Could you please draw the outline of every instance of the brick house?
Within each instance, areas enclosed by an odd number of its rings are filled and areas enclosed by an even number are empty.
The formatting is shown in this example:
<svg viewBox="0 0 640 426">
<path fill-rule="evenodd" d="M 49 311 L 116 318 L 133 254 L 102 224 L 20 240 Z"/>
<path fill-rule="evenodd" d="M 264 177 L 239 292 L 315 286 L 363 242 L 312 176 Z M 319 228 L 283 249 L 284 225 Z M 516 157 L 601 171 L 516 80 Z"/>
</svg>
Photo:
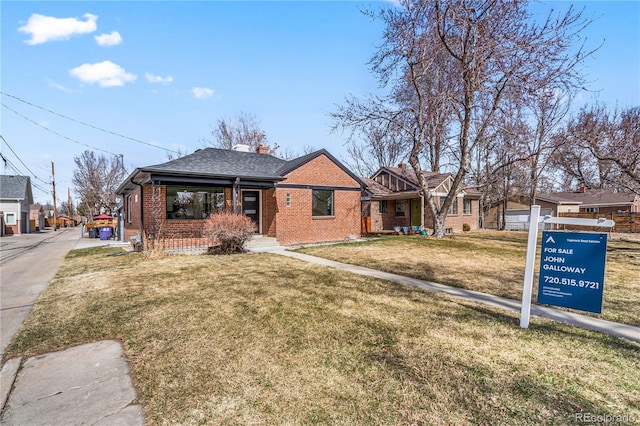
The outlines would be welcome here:
<svg viewBox="0 0 640 426">
<path fill-rule="evenodd" d="M 398 167 L 381 167 L 370 179 L 364 179 L 366 186 L 365 194 L 362 204 L 363 221 L 368 232 L 375 233 L 394 230 L 400 227 L 412 227 L 433 228 L 433 217 L 425 199 L 421 194 L 421 190 L 415 172 L 407 167 L 405 163 L 400 163 Z M 479 191 L 471 188 L 464 188 L 459 191 L 445 221 L 445 228 L 450 232 L 457 232 L 462 231 L 465 224 L 472 230 L 478 229 L 479 202 L 481 195 Z M 451 187 L 452 175 L 429 172 L 423 172 L 436 203 L 443 203 Z"/>
<path fill-rule="evenodd" d="M 124 240 L 128 240 L 136 234 L 147 235 L 159 233 L 177 238 L 201 236 L 203 220 L 216 211 L 230 210 L 249 216 L 255 224 L 257 234 L 274 238 L 282 245 L 337 241 L 360 235 L 360 198 L 363 182 L 328 152 L 323 149 L 289 161 L 269 155 L 261 146 L 256 154 L 242 146 L 235 150 L 209 148 L 198 150 L 192 154 L 161 164 L 137 168 L 116 191 L 123 197 Z"/>
<path fill-rule="evenodd" d="M 0 175 L 0 213 L 0 236 L 34 232 L 35 229 L 32 229 L 30 225 L 30 206 L 33 202 L 31 182 L 29 176 Z"/>
</svg>

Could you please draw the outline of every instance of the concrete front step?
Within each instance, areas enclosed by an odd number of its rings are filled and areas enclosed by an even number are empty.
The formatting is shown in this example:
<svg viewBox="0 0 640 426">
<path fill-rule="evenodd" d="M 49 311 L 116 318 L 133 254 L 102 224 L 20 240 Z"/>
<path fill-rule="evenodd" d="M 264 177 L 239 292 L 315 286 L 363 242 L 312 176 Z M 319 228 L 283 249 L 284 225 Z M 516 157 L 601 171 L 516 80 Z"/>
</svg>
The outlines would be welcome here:
<svg viewBox="0 0 640 426">
<path fill-rule="evenodd" d="M 267 237 L 260 235 L 256 235 L 246 244 L 246 248 L 271 247 L 279 247 L 279 243 L 277 242 L 276 238 L 271 237 Z"/>
</svg>

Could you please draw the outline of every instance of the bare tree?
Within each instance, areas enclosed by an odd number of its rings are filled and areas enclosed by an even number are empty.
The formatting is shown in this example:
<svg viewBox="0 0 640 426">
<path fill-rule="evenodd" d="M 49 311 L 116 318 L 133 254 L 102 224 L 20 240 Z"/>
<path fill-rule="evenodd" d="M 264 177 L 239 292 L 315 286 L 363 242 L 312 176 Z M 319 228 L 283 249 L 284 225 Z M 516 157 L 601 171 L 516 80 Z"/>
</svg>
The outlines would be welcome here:
<svg viewBox="0 0 640 426">
<path fill-rule="evenodd" d="M 110 210 L 117 205 L 117 197 L 116 190 L 126 176 L 126 171 L 122 162 L 122 158 L 118 156 L 114 156 L 109 158 L 103 155 L 97 155 L 92 151 L 85 151 L 78 157 L 74 157 L 76 168 L 73 173 L 73 177 L 72 181 L 75 187 L 75 192 L 80 197 L 82 205 L 86 208 L 86 212 L 92 216 L 100 213 L 102 208 Z"/>
<path fill-rule="evenodd" d="M 409 163 L 415 172 L 434 219 L 434 236 L 444 237 L 446 214 L 470 171 L 473 152 L 486 142 L 505 94 L 516 89 L 533 93 L 541 87 L 565 86 L 570 88 L 582 83 L 576 67 L 584 57 L 583 48 L 571 52 L 580 31 L 587 23 L 571 7 L 564 15 L 550 16 L 541 24 L 534 23 L 525 2 L 470 1 L 456 0 L 444 1 L 400 0 L 400 7 L 384 9 L 374 16 L 385 23 L 384 42 L 372 59 L 372 68 L 383 86 L 391 84 L 391 93 L 383 97 L 371 97 L 364 102 L 352 97 L 332 115 L 339 127 L 362 128 L 372 122 L 387 122 L 400 129 L 410 142 Z M 432 141 L 452 142 L 450 158 L 453 181 L 450 190 L 443 203 L 436 202 L 422 173 L 420 154 Z M 430 119 L 434 111 L 449 111 L 449 122 Z M 438 128 L 434 123 L 444 123 Z"/>
<path fill-rule="evenodd" d="M 260 145 L 267 146 L 268 144 L 267 137 L 264 131 L 262 130 L 261 125 L 254 115 L 243 112 L 240 112 L 238 116 L 234 120 L 219 119 L 216 126 L 212 131 L 213 139 L 204 142 L 207 144 L 216 148 L 227 149 L 232 149 L 239 144 L 248 146 L 251 151 L 255 152 Z M 279 147 L 275 146 L 269 149 L 272 154 Z"/>
<path fill-rule="evenodd" d="M 611 184 L 638 192 L 640 192 L 640 107 L 634 107 L 622 110 L 616 109 L 609 114 L 604 106 L 596 106 L 589 109 L 582 110 L 578 118 L 578 127 L 574 127 L 574 136 L 579 144 L 586 147 L 599 162 L 611 167 L 613 173 L 603 178 Z M 586 133 L 594 129 L 598 131 L 597 139 L 593 133 Z"/>
<path fill-rule="evenodd" d="M 525 97 L 525 101 L 534 118 L 535 130 L 531 135 L 526 146 L 526 151 L 529 156 L 528 161 L 524 162 L 528 175 L 529 198 L 531 205 L 535 204 L 538 191 L 546 169 L 550 163 L 550 159 L 558 150 L 564 142 L 553 135 L 559 130 L 570 108 L 571 90 L 565 90 L 561 87 L 542 87 Z"/>
<path fill-rule="evenodd" d="M 555 164 L 561 171 L 568 187 L 583 186 L 590 188 L 604 188 L 611 187 L 636 191 L 640 190 L 640 106 L 622 110 L 608 111 L 604 104 L 583 107 L 579 113 L 568 122 L 559 137 L 565 142 L 565 147 L 555 160 Z"/>
<path fill-rule="evenodd" d="M 358 137 L 351 137 L 347 146 L 347 153 L 349 157 L 345 162 L 349 167 L 363 177 L 371 177 L 380 167 L 387 166 L 394 166 L 406 158 L 409 151 L 409 146 L 407 140 L 403 138 L 403 134 L 395 129 L 390 128 L 389 123 L 381 122 L 372 122 L 362 129 L 358 129 Z"/>
</svg>

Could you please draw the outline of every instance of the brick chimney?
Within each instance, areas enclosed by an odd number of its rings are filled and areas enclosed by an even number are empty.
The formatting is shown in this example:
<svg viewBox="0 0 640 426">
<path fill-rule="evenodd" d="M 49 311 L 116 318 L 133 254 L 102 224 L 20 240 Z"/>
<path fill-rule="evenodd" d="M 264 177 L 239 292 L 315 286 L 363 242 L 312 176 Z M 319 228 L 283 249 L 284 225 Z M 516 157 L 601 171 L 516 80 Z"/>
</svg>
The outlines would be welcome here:
<svg viewBox="0 0 640 426">
<path fill-rule="evenodd" d="M 268 154 L 269 152 L 269 147 L 265 145 L 261 144 L 259 144 L 256 150 L 257 153 L 260 154 Z"/>
<path fill-rule="evenodd" d="M 406 172 L 406 163 L 402 162 L 401 161 L 398 165 L 398 168 L 404 172 L 405 170 Z"/>
</svg>

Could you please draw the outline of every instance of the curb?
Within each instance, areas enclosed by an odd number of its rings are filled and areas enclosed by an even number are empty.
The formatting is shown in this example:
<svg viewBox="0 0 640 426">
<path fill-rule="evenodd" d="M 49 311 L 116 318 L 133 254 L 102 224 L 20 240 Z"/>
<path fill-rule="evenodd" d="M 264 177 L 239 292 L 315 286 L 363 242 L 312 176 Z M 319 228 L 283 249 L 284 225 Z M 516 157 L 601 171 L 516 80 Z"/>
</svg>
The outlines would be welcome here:
<svg viewBox="0 0 640 426">
<path fill-rule="evenodd" d="M 13 385 L 17 376 L 17 374 L 21 364 L 21 358 L 14 358 L 7 361 L 2 367 L 0 374 L 0 413 L 4 410 L 5 404 L 6 404 Z"/>
</svg>

